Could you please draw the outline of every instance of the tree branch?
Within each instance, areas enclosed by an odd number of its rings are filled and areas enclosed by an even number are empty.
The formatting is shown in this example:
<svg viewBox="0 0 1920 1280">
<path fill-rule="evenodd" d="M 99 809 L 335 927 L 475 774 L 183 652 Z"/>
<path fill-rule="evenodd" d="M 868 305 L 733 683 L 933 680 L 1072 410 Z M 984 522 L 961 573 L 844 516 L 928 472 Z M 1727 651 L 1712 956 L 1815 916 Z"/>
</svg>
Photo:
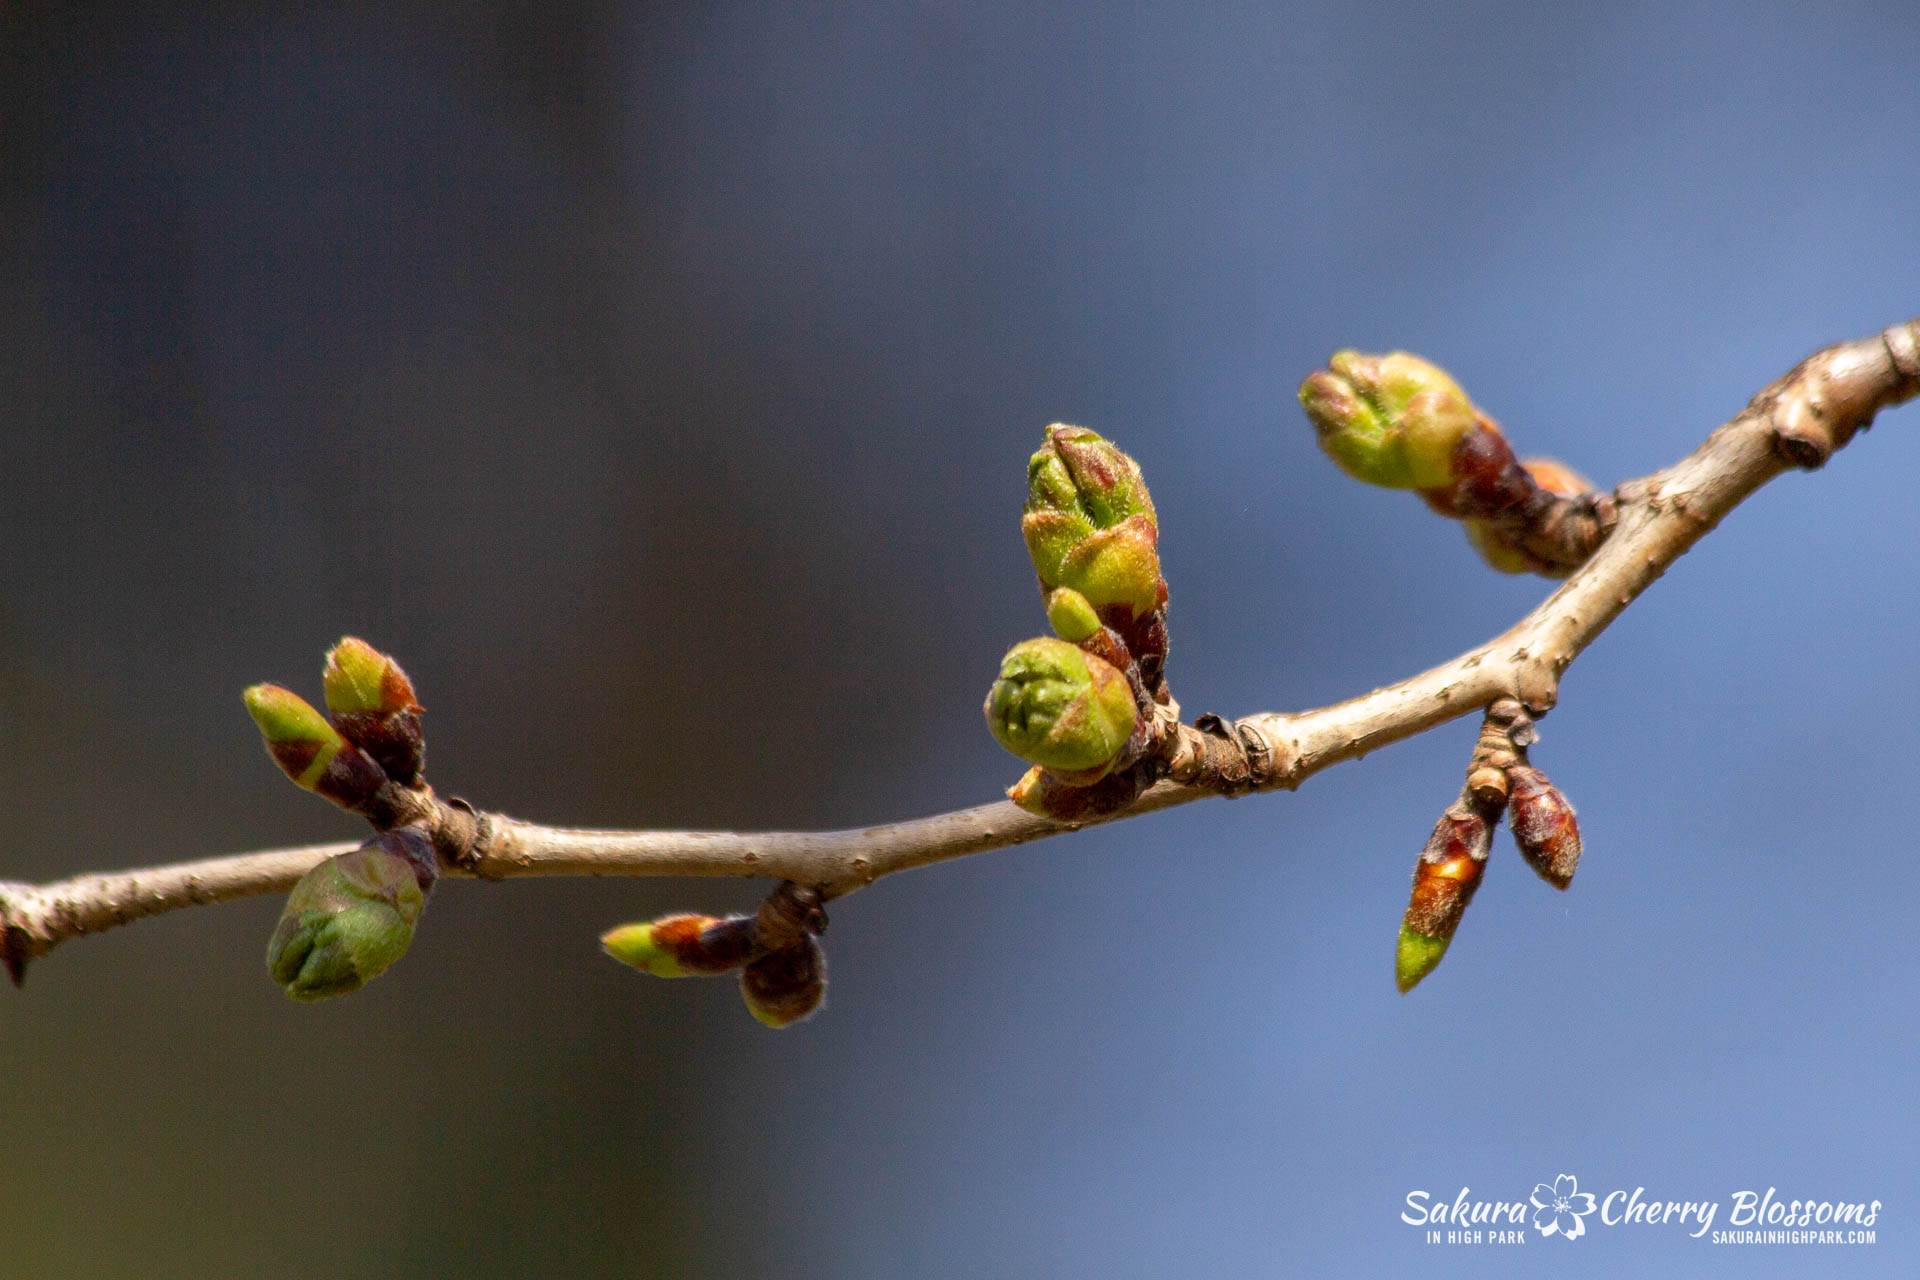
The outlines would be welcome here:
<svg viewBox="0 0 1920 1280">
<path fill-rule="evenodd" d="M 1223 794 L 1294 787 L 1321 770 L 1515 696 L 1537 715 L 1553 705 L 1564 670 L 1632 601 L 1742 500 L 1785 469 L 1820 467 L 1880 410 L 1920 395 L 1920 318 L 1878 335 L 1821 350 L 1767 388 L 1688 457 L 1664 471 L 1618 486 L 1618 523 L 1599 549 L 1546 600 L 1496 639 L 1431 670 L 1334 706 L 1304 712 L 1254 714 L 1225 728 L 1251 747 L 1248 770 L 1229 787 L 1208 764 L 1221 736 L 1178 725 L 1168 753 L 1170 776 L 1114 817 L 1070 824 L 1039 818 L 1004 801 L 900 823 L 834 832 L 591 831 L 546 827 L 494 814 L 477 815 L 424 793 L 433 814 L 462 813 L 450 826 L 470 834 L 449 873 L 487 879 L 529 876 L 735 876 L 775 878 L 818 887 L 829 897 L 844 895 L 887 875 Z M 18 982 L 28 962 L 60 942 L 175 909 L 288 890 L 315 863 L 356 846 L 344 842 L 251 853 L 109 874 L 89 874 L 45 884 L 0 883 L 0 957 Z"/>
</svg>

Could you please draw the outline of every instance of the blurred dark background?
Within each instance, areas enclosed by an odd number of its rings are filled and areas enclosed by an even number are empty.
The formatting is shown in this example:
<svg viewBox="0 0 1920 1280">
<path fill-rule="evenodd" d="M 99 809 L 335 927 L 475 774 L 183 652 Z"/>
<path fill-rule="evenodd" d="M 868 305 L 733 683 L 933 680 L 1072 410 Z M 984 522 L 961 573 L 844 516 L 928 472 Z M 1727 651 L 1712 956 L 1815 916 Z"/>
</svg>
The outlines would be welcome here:
<svg viewBox="0 0 1920 1280">
<path fill-rule="evenodd" d="M 1052 419 L 1095 426 L 1140 458 L 1155 489 L 1173 598 L 1173 685 L 1191 713 L 1316 706 L 1412 673 L 1504 628 L 1547 588 L 1493 575 L 1415 501 L 1344 482 L 1315 451 L 1293 388 L 1334 346 L 1407 347 L 1446 363 L 1526 451 L 1560 454 L 1605 484 L 1667 464 L 1807 351 L 1920 313 L 1920 27 L 1908 2 L 1871 4 L 972 6 L 739 4 L 125 7 L 0 5 L 0 874 L 21 880 L 355 834 L 353 824 L 276 777 L 237 698 L 261 678 L 317 693 L 320 651 L 348 631 L 398 653 L 423 691 L 435 780 L 490 807 L 559 824 L 749 828 L 850 826 L 982 802 L 1018 776 L 976 710 L 1002 649 L 1044 626 L 1016 528 L 1024 459 Z M 1447 962 L 1411 997 L 1393 994 L 1391 946 L 1418 843 L 1456 788 L 1474 728 L 1456 724 L 1280 795 L 1189 809 L 886 881 L 835 909 L 826 1013 L 778 1035 L 747 1019 L 729 984 L 644 981 L 597 954 L 599 930 L 666 909 L 746 907 L 748 883 L 565 882 L 443 886 L 405 963 L 352 1000 L 296 1007 L 261 972 L 277 900 L 180 913 L 59 949 L 0 1002 L 0 1268 L 9 1276 L 1115 1276 L 1532 1272 L 1567 1274 L 1804 1275 L 1807 1249 L 1715 1247 L 1676 1228 L 1610 1229 L 1508 1249 L 1437 1249 L 1399 1219 L 1408 1190 L 1514 1200 L 1559 1172 L 1657 1197 L 1883 1200 L 1874 1247 L 1817 1251 L 1830 1274 L 1910 1273 L 1916 1249 L 1913 861 L 1920 415 L 1906 408 L 1816 476 L 1783 478 L 1686 559 L 1574 667 L 1534 757 L 1579 804 L 1590 853 L 1568 896 L 1537 883 L 1505 844 Z"/>
</svg>

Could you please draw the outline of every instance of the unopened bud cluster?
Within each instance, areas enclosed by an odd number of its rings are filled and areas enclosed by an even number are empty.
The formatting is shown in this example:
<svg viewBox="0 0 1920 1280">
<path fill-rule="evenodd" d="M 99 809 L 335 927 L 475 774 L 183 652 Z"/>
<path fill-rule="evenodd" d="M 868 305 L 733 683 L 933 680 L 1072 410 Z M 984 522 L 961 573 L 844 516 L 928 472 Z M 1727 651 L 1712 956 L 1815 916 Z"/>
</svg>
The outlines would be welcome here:
<svg viewBox="0 0 1920 1280">
<path fill-rule="evenodd" d="M 1416 862 L 1412 890 L 1396 946 L 1396 984 L 1404 994 L 1439 965 L 1481 881 L 1496 824 L 1505 810 L 1519 851 L 1539 875 L 1560 890 L 1569 887 L 1583 848 L 1573 808 L 1546 776 L 1527 762 L 1526 749 L 1534 740 L 1532 721 L 1516 701 L 1502 700 L 1489 709 L 1460 798 L 1443 813 Z"/>
<path fill-rule="evenodd" d="M 1303 382 L 1298 396 L 1325 453 L 1346 473 L 1369 484 L 1417 491 L 1435 512 L 1462 521 L 1471 544 L 1488 564 L 1503 572 L 1563 577 L 1584 560 L 1612 527 L 1612 498 L 1591 492 L 1587 479 L 1552 459 L 1518 460 L 1497 424 L 1474 406 L 1460 386 L 1439 366 L 1403 351 L 1374 356 L 1343 349 Z"/>
<path fill-rule="evenodd" d="M 1028 811 L 1066 821 L 1116 812 L 1137 797 L 1155 778 L 1150 753 L 1150 723 L 1155 707 L 1171 703 L 1165 684 L 1167 590 L 1158 557 L 1158 526 L 1153 504 L 1138 464 L 1110 442 L 1088 429 L 1057 424 L 1047 428 L 1045 444 L 1028 462 L 1028 495 L 1020 524 L 1055 636 L 1028 640 L 1010 650 L 986 699 L 985 714 L 995 740 L 1033 767 L 1008 795 Z"/>
<path fill-rule="evenodd" d="M 274 762 L 299 786 L 371 821 L 379 834 L 359 848 L 317 864 L 293 888 L 266 953 L 269 972 L 292 998 L 308 1002 L 357 990 L 405 953 L 438 872 L 438 858 L 429 833 L 402 820 L 418 808 L 409 795 L 423 790 L 424 741 L 414 689 L 397 661 L 349 636 L 327 653 L 322 673 L 327 717 L 286 687 L 259 684 L 245 691 L 244 701 Z"/>
<path fill-rule="evenodd" d="M 741 995 L 751 1015 L 768 1027 L 783 1027 L 808 1017 L 822 1005 L 826 985 L 826 961 L 818 938 L 827 923 L 819 891 L 785 882 L 763 904 L 757 914 L 722 917 L 682 914 L 616 927 L 601 936 L 602 947 L 616 960 L 657 977 L 711 977 L 738 971 Z"/>
</svg>

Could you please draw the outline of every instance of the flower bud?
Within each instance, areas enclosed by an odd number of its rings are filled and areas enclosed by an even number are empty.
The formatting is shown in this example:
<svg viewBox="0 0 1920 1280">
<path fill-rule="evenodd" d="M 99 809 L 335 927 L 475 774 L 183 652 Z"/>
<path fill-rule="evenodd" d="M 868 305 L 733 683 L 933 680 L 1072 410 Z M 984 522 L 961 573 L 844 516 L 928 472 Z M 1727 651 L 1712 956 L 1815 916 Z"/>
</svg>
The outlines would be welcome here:
<svg viewBox="0 0 1920 1280">
<path fill-rule="evenodd" d="M 352 992 L 377 976 L 406 952 L 425 901 L 421 865 L 405 849 L 410 838 L 426 839 L 389 832 L 355 850 L 327 859 L 310 870 L 293 888 L 269 944 L 266 959 L 271 976 L 293 1000 L 314 1001 Z"/>
<path fill-rule="evenodd" d="M 1111 621 L 1121 626 L 1158 608 L 1167 597 L 1158 559 L 1156 515 L 1138 465 L 1110 442 L 1086 429 L 1056 424 L 1048 428 L 1047 444 L 1030 459 L 1028 496 L 1021 528 L 1043 589 L 1073 588 L 1098 612 L 1117 611 Z"/>
<path fill-rule="evenodd" d="M 295 783 L 347 809 L 379 821 L 388 815 L 383 790 L 390 780 L 376 762 L 343 736 L 309 704 L 292 692 L 274 684 L 260 684 L 245 690 L 244 703 L 263 735 L 270 756 Z"/>
<path fill-rule="evenodd" d="M 648 922 L 622 925 L 601 936 L 602 948 L 616 960 L 658 977 L 712 976 L 728 972 L 747 962 L 756 950 L 756 919 L 749 916 L 716 917 L 679 913 Z"/>
<path fill-rule="evenodd" d="M 1560 890 L 1568 888 L 1582 854 L 1582 842 L 1575 812 L 1562 793 L 1538 769 L 1517 764 L 1507 770 L 1511 793 L 1509 823 L 1520 851 L 1539 876 Z"/>
<path fill-rule="evenodd" d="M 1434 489 L 1453 484 L 1453 449 L 1482 422 L 1463 390 L 1438 366 L 1403 351 L 1376 356 L 1342 349 L 1329 360 L 1328 368 L 1308 376 L 1299 392 L 1302 405 L 1315 428 L 1323 451 L 1346 473 L 1365 482 L 1389 488 Z"/>
<path fill-rule="evenodd" d="M 754 1018 L 768 1027 L 781 1028 L 807 1018 L 822 1005 L 826 984 L 826 967 L 823 949 L 815 938 L 807 934 L 794 944 L 771 952 L 748 963 L 741 971 L 740 983 L 743 1000 Z"/>
<path fill-rule="evenodd" d="M 1416 864 L 1410 901 L 1399 934 L 1396 952 L 1396 982 L 1401 993 L 1408 992 L 1436 967 L 1445 954 L 1465 910 L 1478 888 L 1491 843 L 1493 821 L 1498 814 L 1464 799 L 1450 807 L 1435 826 Z"/>
<path fill-rule="evenodd" d="M 1533 572 L 1553 577 L 1565 577 L 1571 568 L 1546 563 L 1519 547 L 1488 520 L 1468 517 L 1462 521 L 1470 544 L 1486 563 L 1500 572 L 1514 574 Z M 1552 458 L 1534 458 L 1521 464 L 1524 471 L 1540 489 L 1562 497 L 1573 497 L 1590 491 L 1591 483 L 1579 473 Z"/>
<path fill-rule="evenodd" d="M 1114 765 L 1135 733 L 1139 719 L 1131 687 L 1125 676 L 1110 664 L 1062 640 L 1042 636 L 1017 645 L 1004 657 L 999 677 L 990 690 L 984 709 L 990 729 L 1001 745 L 1024 760 L 1059 771 L 1091 775 L 1077 781 L 1091 782 Z"/>
<path fill-rule="evenodd" d="M 325 699 L 334 727 L 349 740 L 364 749 L 394 781 L 411 786 L 423 767 L 424 743 L 414 688 L 397 662 L 356 637 L 344 637 L 326 656 L 323 675 Z"/>
</svg>

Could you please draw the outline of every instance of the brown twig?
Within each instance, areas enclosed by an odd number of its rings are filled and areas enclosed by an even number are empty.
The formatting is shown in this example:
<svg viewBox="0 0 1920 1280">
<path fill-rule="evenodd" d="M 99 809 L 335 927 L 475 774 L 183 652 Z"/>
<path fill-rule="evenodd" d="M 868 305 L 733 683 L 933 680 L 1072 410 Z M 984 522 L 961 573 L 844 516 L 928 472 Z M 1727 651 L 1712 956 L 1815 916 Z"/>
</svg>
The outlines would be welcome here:
<svg viewBox="0 0 1920 1280">
<path fill-rule="evenodd" d="M 1179 726 L 1164 747 L 1168 776 L 1110 822 L 1210 796 L 1293 787 L 1321 770 L 1513 697 L 1536 715 L 1553 706 L 1564 669 L 1650 584 L 1748 495 L 1787 468 L 1819 468 L 1880 410 L 1920 395 L 1920 318 L 1868 338 L 1827 348 L 1794 367 L 1678 464 L 1615 489 L 1616 523 L 1597 551 L 1548 598 L 1501 636 L 1429 671 L 1334 706 L 1297 713 L 1260 713 L 1231 722 L 1203 716 L 1200 727 Z M 451 874 L 493 879 L 529 876 L 747 876 L 787 880 L 839 897 L 896 872 L 1053 836 L 1083 827 L 1038 818 L 1005 801 L 900 823 L 836 832 L 589 831 L 540 826 L 435 800 L 442 853 L 453 852 Z M 27 963 L 60 942 L 175 909 L 288 890 L 314 863 L 355 846 L 345 842 L 245 854 L 109 874 L 90 874 L 45 884 L 0 883 L 0 958 L 18 981 Z"/>
</svg>

